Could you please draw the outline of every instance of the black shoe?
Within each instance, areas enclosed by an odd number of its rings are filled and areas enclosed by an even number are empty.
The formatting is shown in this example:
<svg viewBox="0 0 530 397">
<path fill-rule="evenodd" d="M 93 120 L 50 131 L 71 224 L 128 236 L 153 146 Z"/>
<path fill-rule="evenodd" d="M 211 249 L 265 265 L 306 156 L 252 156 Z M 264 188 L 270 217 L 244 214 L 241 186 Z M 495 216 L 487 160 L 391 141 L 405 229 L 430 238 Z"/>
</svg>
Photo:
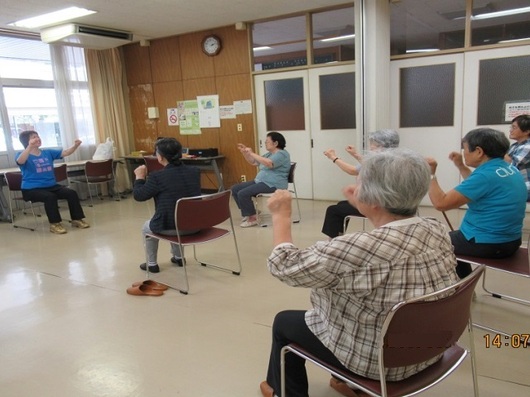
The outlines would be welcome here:
<svg viewBox="0 0 530 397">
<path fill-rule="evenodd" d="M 183 267 L 183 262 L 181 258 L 178 258 L 178 259 L 174 257 L 171 257 L 171 261 L 174 265 L 175 264 L 180 267 Z"/>
<path fill-rule="evenodd" d="M 149 266 L 149 272 L 154 273 L 159 273 L 160 271 L 160 269 L 158 265 L 153 265 L 155 266 Z M 146 263 L 142 263 L 140 266 L 140 269 L 145 271 L 147 266 L 146 267 Z"/>
</svg>

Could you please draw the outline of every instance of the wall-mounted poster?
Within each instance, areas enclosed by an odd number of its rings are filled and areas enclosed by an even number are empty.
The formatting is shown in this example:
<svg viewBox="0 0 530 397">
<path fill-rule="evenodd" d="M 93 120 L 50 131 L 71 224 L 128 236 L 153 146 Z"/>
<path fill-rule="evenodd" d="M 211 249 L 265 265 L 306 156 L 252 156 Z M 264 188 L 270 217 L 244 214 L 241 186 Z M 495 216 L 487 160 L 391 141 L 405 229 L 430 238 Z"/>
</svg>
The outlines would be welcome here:
<svg viewBox="0 0 530 397">
<path fill-rule="evenodd" d="M 199 122 L 201 128 L 213 128 L 220 127 L 219 100 L 219 95 L 210 95 L 208 96 L 198 96 L 197 99 L 199 110 Z"/>
<path fill-rule="evenodd" d="M 516 117 L 523 114 L 530 114 L 530 100 L 525 101 L 505 101 L 505 115 L 504 122 L 510 122 Z"/>
<path fill-rule="evenodd" d="M 168 108 L 167 111 L 167 116 L 168 126 L 178 126 L 178 115 L 177 108 Z"/>
<path fill-rule="evenodd" d="M 199 110 L 197 100 L 188 100 L 184 101 L 177 101 L 177 110 L 180 128 L 180 133 L 183 135 L 196 135 L 201 134 L 201 131 L 199 121 Z"/>
</svg>

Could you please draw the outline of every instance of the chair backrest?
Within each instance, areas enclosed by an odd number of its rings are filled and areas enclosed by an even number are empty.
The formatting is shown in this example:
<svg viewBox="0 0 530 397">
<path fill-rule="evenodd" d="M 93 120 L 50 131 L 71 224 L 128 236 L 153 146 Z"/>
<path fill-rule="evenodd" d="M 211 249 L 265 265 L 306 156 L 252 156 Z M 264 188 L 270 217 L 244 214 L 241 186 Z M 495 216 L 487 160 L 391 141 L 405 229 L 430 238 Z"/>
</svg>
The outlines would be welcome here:
<svg viewBox="0 0 530 397">
<path fill-rule="evenodd" d="M 109 160 L 95 161 L 90 160 L 86 162 L 85 167 L 85 174 L 88 180 L 91 178 L 97 178 L 98 181 L 105 181 L 113 179 L 113 159 L 107 159 Z"/>
<path fill-rule="evenodd" d="M 21 189 L 22 177 L 22 173 L 20 172 L 6 172 L 4 175 L 9 191 L 20 191 Z"/>
<path fill-rule="evenodd" d="M 295 173 L 295 171 L 297 163 L 295 162 L 291 162 L 290 170 L 288 176 L 288 183 L 294 183 Z"/>
<path fill-rule="evenodd" d="M 402 302 L 395 305 L 385 320 L 381 332 L 384 339 L 379 351 L 380 369 L 405 366 L 423 362 L 440 354 L 457 342 L 469 323 L 471 303 L 474 289 L 480 277 L 485 270 L 485 266 L 479 265 L 470 275 L 451 286 L 436 292 Z"/>
<path fill-rule="evenodd" d="M 67 165 L 64 163 L 54 167 L 54 171 L 56 182 L 59 183 L 66 181 L 68 181 Z"/>
<path fill-rule="evenodd" d="M 144 160 L 149 174 L 150 173 L 160 170 L 164 168 L 164 166 L 158 162 L 158 160 L 156 156 L 143 156 Z"/>
<path fill-rule="evenodd" d="M 176 204 L 175 213 L 175 223 L 178 230 L 193 230 L 210 228 L 219 224 L 230 218 L 230 204 L 231 190 L 226 190 L 221 192 L 212 194 L 179 199 Z"/>
</svg>

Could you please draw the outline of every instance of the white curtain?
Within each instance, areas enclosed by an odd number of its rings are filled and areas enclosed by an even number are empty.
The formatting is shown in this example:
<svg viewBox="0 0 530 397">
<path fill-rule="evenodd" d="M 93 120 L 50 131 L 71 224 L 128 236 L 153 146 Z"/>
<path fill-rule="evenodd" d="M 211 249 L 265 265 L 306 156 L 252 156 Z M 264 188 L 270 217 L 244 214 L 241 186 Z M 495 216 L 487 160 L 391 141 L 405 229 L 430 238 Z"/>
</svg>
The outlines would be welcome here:
<svg viewBox="0 0 530 397">
<path fill-rule="evenodd" d="M 82 48 L 54 44 L 50 46 L 55 88 L 61 132 L 62 147 L 67 148 L 73 145 L 75 139 L 80 139 L 82 144 L 75 153 L 69 156 L 70 160 L 90 159 L 95 151 L 96 143 L 96 137 L 91 106 L 84 52 Z"/>
</svg>

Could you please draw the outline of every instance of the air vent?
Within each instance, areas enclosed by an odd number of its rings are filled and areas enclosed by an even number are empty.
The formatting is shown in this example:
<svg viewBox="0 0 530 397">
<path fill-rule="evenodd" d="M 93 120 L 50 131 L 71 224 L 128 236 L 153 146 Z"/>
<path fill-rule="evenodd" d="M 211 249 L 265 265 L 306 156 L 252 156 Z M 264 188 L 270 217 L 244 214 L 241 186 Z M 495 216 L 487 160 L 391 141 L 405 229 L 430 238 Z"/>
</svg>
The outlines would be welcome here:
<svg viewBox="0 0 530 397">
<path fill-rule="evenodd" d="M 41 41 L 48 43 L 62 43 L 66 45 L 76 46 L 85 48 L 96 49 L 105 49 L 117 47 L 131 42 L 133 38 L 133 34 L 129 32 L 103 28 L 76 24 L 67 24 L 46 28 L 41 31 Z"/>
</svg>

